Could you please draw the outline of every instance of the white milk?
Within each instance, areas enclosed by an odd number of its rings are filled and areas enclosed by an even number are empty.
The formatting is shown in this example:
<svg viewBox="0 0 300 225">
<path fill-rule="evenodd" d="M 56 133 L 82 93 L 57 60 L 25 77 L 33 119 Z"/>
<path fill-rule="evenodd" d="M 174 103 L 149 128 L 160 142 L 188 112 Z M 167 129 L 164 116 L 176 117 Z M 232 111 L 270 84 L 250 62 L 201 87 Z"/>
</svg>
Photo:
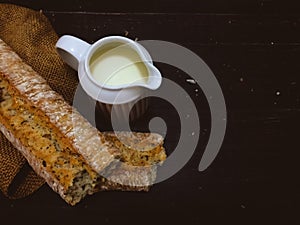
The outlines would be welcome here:
<svg viewBox="0 0 300 225">
<path fill-rule="evenodd" d="M 95 53 L 91 58 L 90 63 L 90 70 L 93 77 L 96 81 L 102 84 L 113 85 L 123 85 L 133 83 L 133 82 L 146 83 L 148 78 L 148 72 L 146 67 L 143 62 L 140 62 L 141 60 L 138 54 L 128 45 L 115 44 L 108 45 L 104 47 L 100 50 Z"/>
</svg>

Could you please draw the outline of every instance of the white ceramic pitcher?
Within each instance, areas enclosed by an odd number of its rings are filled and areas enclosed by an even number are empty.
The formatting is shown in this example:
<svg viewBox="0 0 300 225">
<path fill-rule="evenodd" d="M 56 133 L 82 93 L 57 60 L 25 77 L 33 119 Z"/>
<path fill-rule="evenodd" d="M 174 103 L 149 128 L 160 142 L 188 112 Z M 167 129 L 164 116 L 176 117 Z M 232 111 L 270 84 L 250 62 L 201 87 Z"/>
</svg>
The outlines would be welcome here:
<svg viewBox="0 0 300 225">
<path fill-rule="evenodd" d="M 77 70 L 81 86 L 88 95 L 97 101 L 99 108 L 105 113 L 110 115 L 112 107 L 114 108 L 115 118 L 122 120 L 129 116 L 129 112 L 134 104 L 136 104 L 134 108 L 135 112 L 130 114 L 131 120 L 135 119 L 142 115 L 146 110 L 148 104 L 144 101 L 137 101 L 142 98 L 146 90 L 156 90 L 161 85 L 162 79 L 160 71 L 154 66 L 151 57 L 145 48 L 136 42 L 128 38 L 120 36 L 109 36 L 101 39 L 91 45 L 82 40 L 70 35 L 65 35 L 60 38 L 56 44 L 56 49 L 64 61 L 75 70 Z M 124 45 L 126 45 L 133 53 L 138 55 L 138 63 L 143 63 L 147 71 L 147 75 L 145 78 L 138 80 L 132 80 L 132 82 L 122 83 L 113 85 L 103 82 L 102 83 L 96 80 L 94 74 L 91 73 L 91 59 L 97 57 L 101 51 L 109 46 L 113 49 Z M 116 68 L 117 71 L 123 68 Z M 134 103 L 139 102 L 138 104 Z"/>
</svg>

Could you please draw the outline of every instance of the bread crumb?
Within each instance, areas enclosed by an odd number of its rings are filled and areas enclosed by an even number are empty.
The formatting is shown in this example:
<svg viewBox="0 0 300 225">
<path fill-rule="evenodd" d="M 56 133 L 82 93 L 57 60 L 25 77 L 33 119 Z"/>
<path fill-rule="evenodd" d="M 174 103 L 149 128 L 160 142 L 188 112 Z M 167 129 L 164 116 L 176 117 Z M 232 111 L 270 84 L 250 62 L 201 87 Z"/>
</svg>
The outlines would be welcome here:
<svg viewBox="0 0 300 225">
<path fill-rule="evenodd" d="M 196 81 L 193 79 L 186 79 L 186 83 L 187 82 L 191 84 L 196 84 Z"/>
</svg>

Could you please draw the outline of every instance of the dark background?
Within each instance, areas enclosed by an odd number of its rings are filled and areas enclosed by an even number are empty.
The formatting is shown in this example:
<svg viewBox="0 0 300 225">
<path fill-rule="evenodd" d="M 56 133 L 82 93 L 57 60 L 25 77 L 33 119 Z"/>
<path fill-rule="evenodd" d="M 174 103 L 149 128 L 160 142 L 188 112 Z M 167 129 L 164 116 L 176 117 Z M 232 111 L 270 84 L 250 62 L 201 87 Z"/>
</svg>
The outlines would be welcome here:
<svg viewBox="0 0 300 225">
<path fill-rule="evenodd" d="M 224 143 L 218 156 L 211 166 L 202 173 L 197 169 L 208 138 L 210 118 L 208 106 L 202 93 L 196 93 L 197 85 L 192 85 L 186 82 L 187 75 L 181 71 L 167 65 L 157 64 L 164 76 L 177 82 L 189 93 L 198 107 L 201 125 L 200 141 L 197 150 L 187 165 L 176 175 L 164 182 L 154 186 L 149 193 L 102 192 L 87 198 L 75 207 L 70 207 L 46 185 L 34 194 L 24 199 L 12 201 L 0 194 L 0 218 L 7 224 L 21 223 L 86 224 L 218 224 L 225 223 L 244 224 L 299 224 L 299 180 L 298 145 L 300 118 L 300 8 L 296 1 L 250 0 L 177 1 L 165 0 L 140 1 L 136 0 L 118 1 L 30 1 L 5 1 L 42 11 L 49 18 L 58 34 L 73 34 L 92 43 L 103 36 L 115 34 L 124 35 L 127 30 L 130 38 L 142 40 L 155 39 L 173 42 L 189 48 L 200 56 L 210 67 L 216 76 L 223 90 L 228 110 L 228 125 Z M 176 144 L 179 130 L 176 114 L 167 103 L 154 99 L 151 103 L 156 103 L 146 116 L 146 122 L 154 116 L 160 116 L 167 120 L 168 130 L 165 146 L 169 155 Z M 143 123 L 132 124 L 134 129 L 143 128 Z"/>
</svg>

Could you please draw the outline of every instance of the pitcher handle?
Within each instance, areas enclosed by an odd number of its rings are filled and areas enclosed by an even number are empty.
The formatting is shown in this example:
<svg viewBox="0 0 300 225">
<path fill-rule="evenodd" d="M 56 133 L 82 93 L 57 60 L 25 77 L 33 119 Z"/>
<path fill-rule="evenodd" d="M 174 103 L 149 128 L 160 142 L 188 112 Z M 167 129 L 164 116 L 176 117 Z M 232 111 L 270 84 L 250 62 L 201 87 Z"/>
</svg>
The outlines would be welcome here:
<svg viewBox="0 0 300 225">
<path fill-rule="evenodd" d="M 55 46 L 58 53 L 60 55 L 64 62 L 65 62 L 71 67 L 75 70 L 77 71 L 80 62 L 85 53 L 90 46 L 88 43 L 76 37 L 69 35 L 62 35 L 64 36 L 60 37 Z"/>
</svg>

